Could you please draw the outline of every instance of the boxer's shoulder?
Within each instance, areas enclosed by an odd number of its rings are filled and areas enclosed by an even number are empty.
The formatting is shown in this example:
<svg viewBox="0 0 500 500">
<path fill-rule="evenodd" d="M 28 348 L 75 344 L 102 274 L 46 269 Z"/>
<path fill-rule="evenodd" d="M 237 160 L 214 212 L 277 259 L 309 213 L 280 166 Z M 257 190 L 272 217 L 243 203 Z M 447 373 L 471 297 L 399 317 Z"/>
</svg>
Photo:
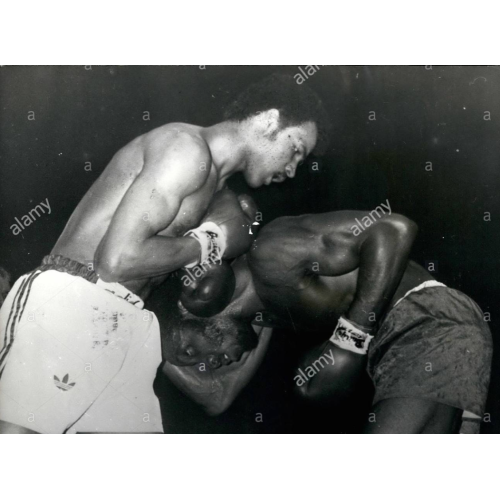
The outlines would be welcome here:
<svg viewBox="0 0 500 500">
<path fill-rule="evenodd" d="M 202 136 L 200 127 L 182 123 L 171 123 L 155 129 L 140 137 L 137 145 L 142 148 L 146 159 L 149 157 L 180 157 L 188 161 L 192 160 L 206 163 L 207 169 L 200 170 L 209 170 L 211 166 L 211 153 L 208 144 Z"/>
<path fill-rule="evenodd" d="M 261 251 L 266 252 L 275 247 L 281 248 L 281 252 L 294 250 L 305 249 L 308 247 L 311 240 L 321 235 L 311 230 L 305 222 L 307 216 L 289 217 L 287 216 L 276 219 L 263 227 L 259 232 L 258 236 L 252 249 L 252 253 L 258 256 Z"/>
<path fill-rule="evenodd" d="M 285 269 L 289 280 L 292 275 L 302 276 L 310 259 L 311 247 L 315 246 L 316 237 L 300 224 L 290 222 L 298 218 L 283 217 L 272 222 L 264 227 L 260 232 L 249 253 L 248 263 L 255 276 L 271 278 L 282 274 Z"/>
</svg>

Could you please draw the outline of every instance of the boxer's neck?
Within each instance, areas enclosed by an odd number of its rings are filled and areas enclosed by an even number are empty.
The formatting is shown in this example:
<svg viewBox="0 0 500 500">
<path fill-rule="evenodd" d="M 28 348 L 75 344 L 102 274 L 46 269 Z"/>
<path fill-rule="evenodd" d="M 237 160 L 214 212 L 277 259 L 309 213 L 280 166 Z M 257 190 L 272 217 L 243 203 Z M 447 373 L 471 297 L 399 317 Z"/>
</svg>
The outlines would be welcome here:
<svg viewBox="0 0 500 500">
<path fill-rule="evenodd" d="M 246 142 L 244 138 L 243 127 L 242 123 L 234 121 L 226 121 L 203 129 L 201 134 L 207 143 L 211 152 L 212 162 L 219 174 L 219 182 L 225 182 L 225 180 L 235 173 L 244 170 L 246 166 Z"/>
</svg>

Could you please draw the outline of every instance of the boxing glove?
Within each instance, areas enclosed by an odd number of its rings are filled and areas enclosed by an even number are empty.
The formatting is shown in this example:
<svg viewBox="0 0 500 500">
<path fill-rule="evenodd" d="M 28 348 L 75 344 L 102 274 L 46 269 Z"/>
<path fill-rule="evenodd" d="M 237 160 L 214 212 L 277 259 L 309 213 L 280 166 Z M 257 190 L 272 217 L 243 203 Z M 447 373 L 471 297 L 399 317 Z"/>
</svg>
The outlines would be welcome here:
<svg viewBox="0 0 500 500">
<path fill-rule="evenodd" d="M 224 261 L 217 263 L 208 262 L 191 269 L 181 271 L 180 276 L 182 284 L 182 288 L 180 300 L 183 306 L 191 313 L 197 316 L 204 317 L 212 316 L 222 311 L 229 305 L 235 289 L 236 282 L 234 273 L 230 264 Z"/>
<path fill-rule="evenodd" d="M 330 405 L 340 405 L 354 396 L 361 383 L 367 380 L 366 367 L 368 348 L 373 336 L 373 330 L 358 324 L 353 321 L 341 316 L 332 335 L 328 341 L 306 352 L 300 359 L 295 378 L 295 394 L 301 398 L 311 402 Z"/>
<path fill-rule="evenodd" d="M 201 247 L 201 251 L 199 260 L 185 267 L 190 268 L 203 262 L 235 258 L 247 252 L 253 242 L 258 225 L 255 221 L 257 210 L 256 204 L 249 195 L 237 195 L 230 190 L 226 189 L 215 194 L 207 212 L 199 227 L 189 231 L 184 235 L 193 237 L 199 241 Z"/>
<path fill-rule="evenodd" d="M 294 393 L 301 401 L 320 406 L 339 407 L 355 396 L 362 382 L 366 383 L 368 378 L 366 371 L 367 356 L 340 348 L 331 342 L 331 340 L 309 350 L 301 356 L 294 374 Z"/>
</svg>

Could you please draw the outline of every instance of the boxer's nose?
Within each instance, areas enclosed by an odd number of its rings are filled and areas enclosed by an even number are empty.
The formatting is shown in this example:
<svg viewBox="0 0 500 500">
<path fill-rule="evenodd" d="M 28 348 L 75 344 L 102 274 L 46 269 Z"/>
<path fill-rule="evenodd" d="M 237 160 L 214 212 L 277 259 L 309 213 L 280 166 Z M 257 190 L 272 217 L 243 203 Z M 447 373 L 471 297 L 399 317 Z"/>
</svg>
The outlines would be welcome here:
<svg viewBox="0 0 500 500">
<path fill-rule="evenodd" d="M 210 366 L 211 367 L 215 369 L 220 367 L 221 365 L 221 363 L 218 357 L 214 355 L 209 355 L 208 358 L 208 362 Z"/>
<path fill-rule="evenodd" d="M 234 361 L 233 360 L 229 355 L 225 354 L 222 357 L 222 363 L 225 365 L 227 365 Z"/>
</svg>

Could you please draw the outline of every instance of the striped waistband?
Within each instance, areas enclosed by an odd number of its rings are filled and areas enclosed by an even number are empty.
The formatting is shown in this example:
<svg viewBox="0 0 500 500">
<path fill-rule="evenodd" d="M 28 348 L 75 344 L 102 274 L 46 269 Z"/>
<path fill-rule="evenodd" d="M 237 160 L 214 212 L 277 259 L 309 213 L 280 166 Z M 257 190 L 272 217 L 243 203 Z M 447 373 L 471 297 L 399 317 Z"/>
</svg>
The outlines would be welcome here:
<svg viewBox="0 0 500 500">
<path fill-rule="evenodd" d="M 119 283 L 103 282 L 93 270 L 93 263 L 90 262 L 86 265 L 63 256 L 59 255 L 48 255 L 43 258 L 42 263 L 35 271 L 46 271 L 53 270 L 66 273 L 76 277 L 80 277 L 102 288 L 116 296 L 125 300 L 140 309 L 144 309 L 144 301 L 138 296 Z"/>
<path fill-rule="evenodd" d="M 92 283 L 96 284 L 99 278 L 93 269 L 93 262 L 86 265 L 61 255 L 48 255 L 43 258 L 42 263 L 35 271 L 39 270 L 42 271 L 54 270 L 67 273 L 76 277 L 80 277 Z"/>
</svg>

